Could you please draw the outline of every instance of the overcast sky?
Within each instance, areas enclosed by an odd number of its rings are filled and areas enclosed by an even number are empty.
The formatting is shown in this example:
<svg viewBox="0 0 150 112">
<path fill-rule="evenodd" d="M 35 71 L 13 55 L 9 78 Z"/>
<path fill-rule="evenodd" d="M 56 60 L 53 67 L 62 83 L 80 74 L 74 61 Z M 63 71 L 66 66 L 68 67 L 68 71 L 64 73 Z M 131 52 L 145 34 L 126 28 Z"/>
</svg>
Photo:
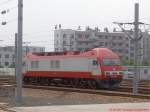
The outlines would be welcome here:
<svg viewBox="0 0 150 112">
<path fill-rule="evenodd" d="M 106 27 L 111 28 L 116 26 L 112 24 L 113 21 L 124 22 L 128 22 L 133 21 L 134 17 L 134 4 L 135 2 L 139 2 L 140 6 L 140 15 L 141 21 L 145 22 L 150 23 L 150 0 L 24 0 L 24 36 L 23 40 L 33 42 L 29 45 L 38 45 L 47 47 L 47 50 L 53 50 L 53 37 L 54 25 L 57 24 L 62 24 L 62 28 L 66 28 L 75 29 L 80 25 L 81 25 L 83 29 L 88 25 L 92 27 L 98 26 L 102 31 L 104 27 Z M 14 41 L 14 34 L 17 30 L 17 0 L 12 0 L 12 1 L 2 5 L 1 4 L 3 2 L 8 0 L 0 0 L 0 6 L 0 10 L 6 9 L 10 9 L 9 13 L 6 15 L 0 15 L 0 23 L 4 20 L 9 21 L 7 25 L 5 26 L 1 26 L 0 29 L 0 40 L 5 40 L 2 42 L 0 42 L 3 45 L 12 45 Z"/>
</svg>

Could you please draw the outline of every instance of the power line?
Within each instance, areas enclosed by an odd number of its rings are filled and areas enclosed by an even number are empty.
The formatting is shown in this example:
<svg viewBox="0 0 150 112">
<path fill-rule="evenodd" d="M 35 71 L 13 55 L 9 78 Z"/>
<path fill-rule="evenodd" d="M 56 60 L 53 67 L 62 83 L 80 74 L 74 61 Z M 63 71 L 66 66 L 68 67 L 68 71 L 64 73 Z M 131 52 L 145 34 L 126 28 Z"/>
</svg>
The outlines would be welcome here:
<svg viewBox="0 0 150 112">
<path fill-rule="evenodd" d="M 19 8 L 16 6 L 9 8 L 1 11 L 1 14 L 5 14 L 8 13 L 13 10 Z"/>
<path fill-rule="evenodd" d="M 6 0 L 8 1 L 1 2 L 0 5 L 3 5 L 8 3 L 14 0 Z"/>
</svg>

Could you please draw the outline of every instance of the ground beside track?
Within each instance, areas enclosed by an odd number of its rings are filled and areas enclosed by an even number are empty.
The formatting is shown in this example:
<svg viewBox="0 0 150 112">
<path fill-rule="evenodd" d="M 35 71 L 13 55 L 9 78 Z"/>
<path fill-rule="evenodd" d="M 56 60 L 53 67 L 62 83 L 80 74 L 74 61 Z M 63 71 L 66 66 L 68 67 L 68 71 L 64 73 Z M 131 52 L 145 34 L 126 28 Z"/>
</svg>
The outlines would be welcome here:
<svg viewBox="0 0 150 112">
<path fill-rule="evenodd" d="M 125 103 L 132 102 L 130 103 L 137 102 L 150 102 L 150 99 L 143 99 L 133 98 L 114 96 L 96 95 L 97 94 L 80 93 L 71 92 L 57 91 L 46 90 L 36 89 L 31 89 L 25 88 L 27 89 L 23 89 L 23 95 L 24 99 L 23 106 L 40 106 L 57 105 L 71 105 L 88 104 L 99 104 L 116 103 Z M 15 106 L 13 100 L 9 98 L 6 98 L 0 97 L 0 103 L 9 103 L 10 106 Z"/>
</svg>

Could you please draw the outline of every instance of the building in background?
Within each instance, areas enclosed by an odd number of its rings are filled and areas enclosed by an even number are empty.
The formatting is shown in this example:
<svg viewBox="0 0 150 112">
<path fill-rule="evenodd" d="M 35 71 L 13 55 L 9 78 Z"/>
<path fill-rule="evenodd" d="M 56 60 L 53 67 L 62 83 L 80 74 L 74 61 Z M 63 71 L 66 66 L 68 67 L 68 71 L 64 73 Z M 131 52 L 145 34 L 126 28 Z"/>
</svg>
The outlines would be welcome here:
<svg viewBox="0 0 150 112">
<path fill-rule="evenodd" d="M 1 68 L 10 67 L 14 67 L 15 63 L 15 47 L 13 46 L 7 46 L 5 47 L 0 47 L 0 66 Z M 44 47 L 40 47 L 28 46 L 23 46 L 23 54 L 24 58 L 25 56 L 28 52 L 45 52 L 45 48 Z"/>
<path fill-rule="evenodd" d="M 134 41 L 133 41 L 122 32 L 117 32 L 114 30 L 113 32 L 109 32 L 107 28 L 104 29 L 104 32 L 101 32 L 98 28 L 92 29 L 91 30 L 88 26 L 85 31 L 80 30 L 64 29 L 58 28 L 60 29 L 55 29 L 54 34 L 54 47 L 56 52 L 69 51 L 84 51 L 95 48 L 96 47 L 105 47 L 110 49 L 115 52 L 120 56 L 122 60 L 133 62 L 134 58 L 134 54 L 135 50 L 134 45 Z M 139 58 L 139 62 L 143 62 L 141 61 L 150 59 L 150 35 L 146 32 L 144 32 L 143 34 L 142 32 L 143 38 L 139 41 L 138 46 Z M 129 31 L 130 35 L 133 35 L 133 31 Z"/>
</svg>

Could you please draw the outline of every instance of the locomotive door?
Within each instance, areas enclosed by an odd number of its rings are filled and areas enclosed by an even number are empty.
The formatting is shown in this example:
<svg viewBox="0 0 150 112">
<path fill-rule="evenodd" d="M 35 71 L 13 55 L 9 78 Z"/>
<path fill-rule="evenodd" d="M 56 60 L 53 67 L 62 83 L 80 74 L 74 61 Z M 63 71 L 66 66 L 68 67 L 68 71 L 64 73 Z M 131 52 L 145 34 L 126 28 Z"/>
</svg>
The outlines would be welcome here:
<svg viewBox="0 0 150 112">
<path fill-rule="evenodd" d="M 96 76 L 101 74 L 100 66 L 98 61 L 95 57 L 95 59 L 90 59 L 90 66 L 92 75 Z"/>
</svg>

